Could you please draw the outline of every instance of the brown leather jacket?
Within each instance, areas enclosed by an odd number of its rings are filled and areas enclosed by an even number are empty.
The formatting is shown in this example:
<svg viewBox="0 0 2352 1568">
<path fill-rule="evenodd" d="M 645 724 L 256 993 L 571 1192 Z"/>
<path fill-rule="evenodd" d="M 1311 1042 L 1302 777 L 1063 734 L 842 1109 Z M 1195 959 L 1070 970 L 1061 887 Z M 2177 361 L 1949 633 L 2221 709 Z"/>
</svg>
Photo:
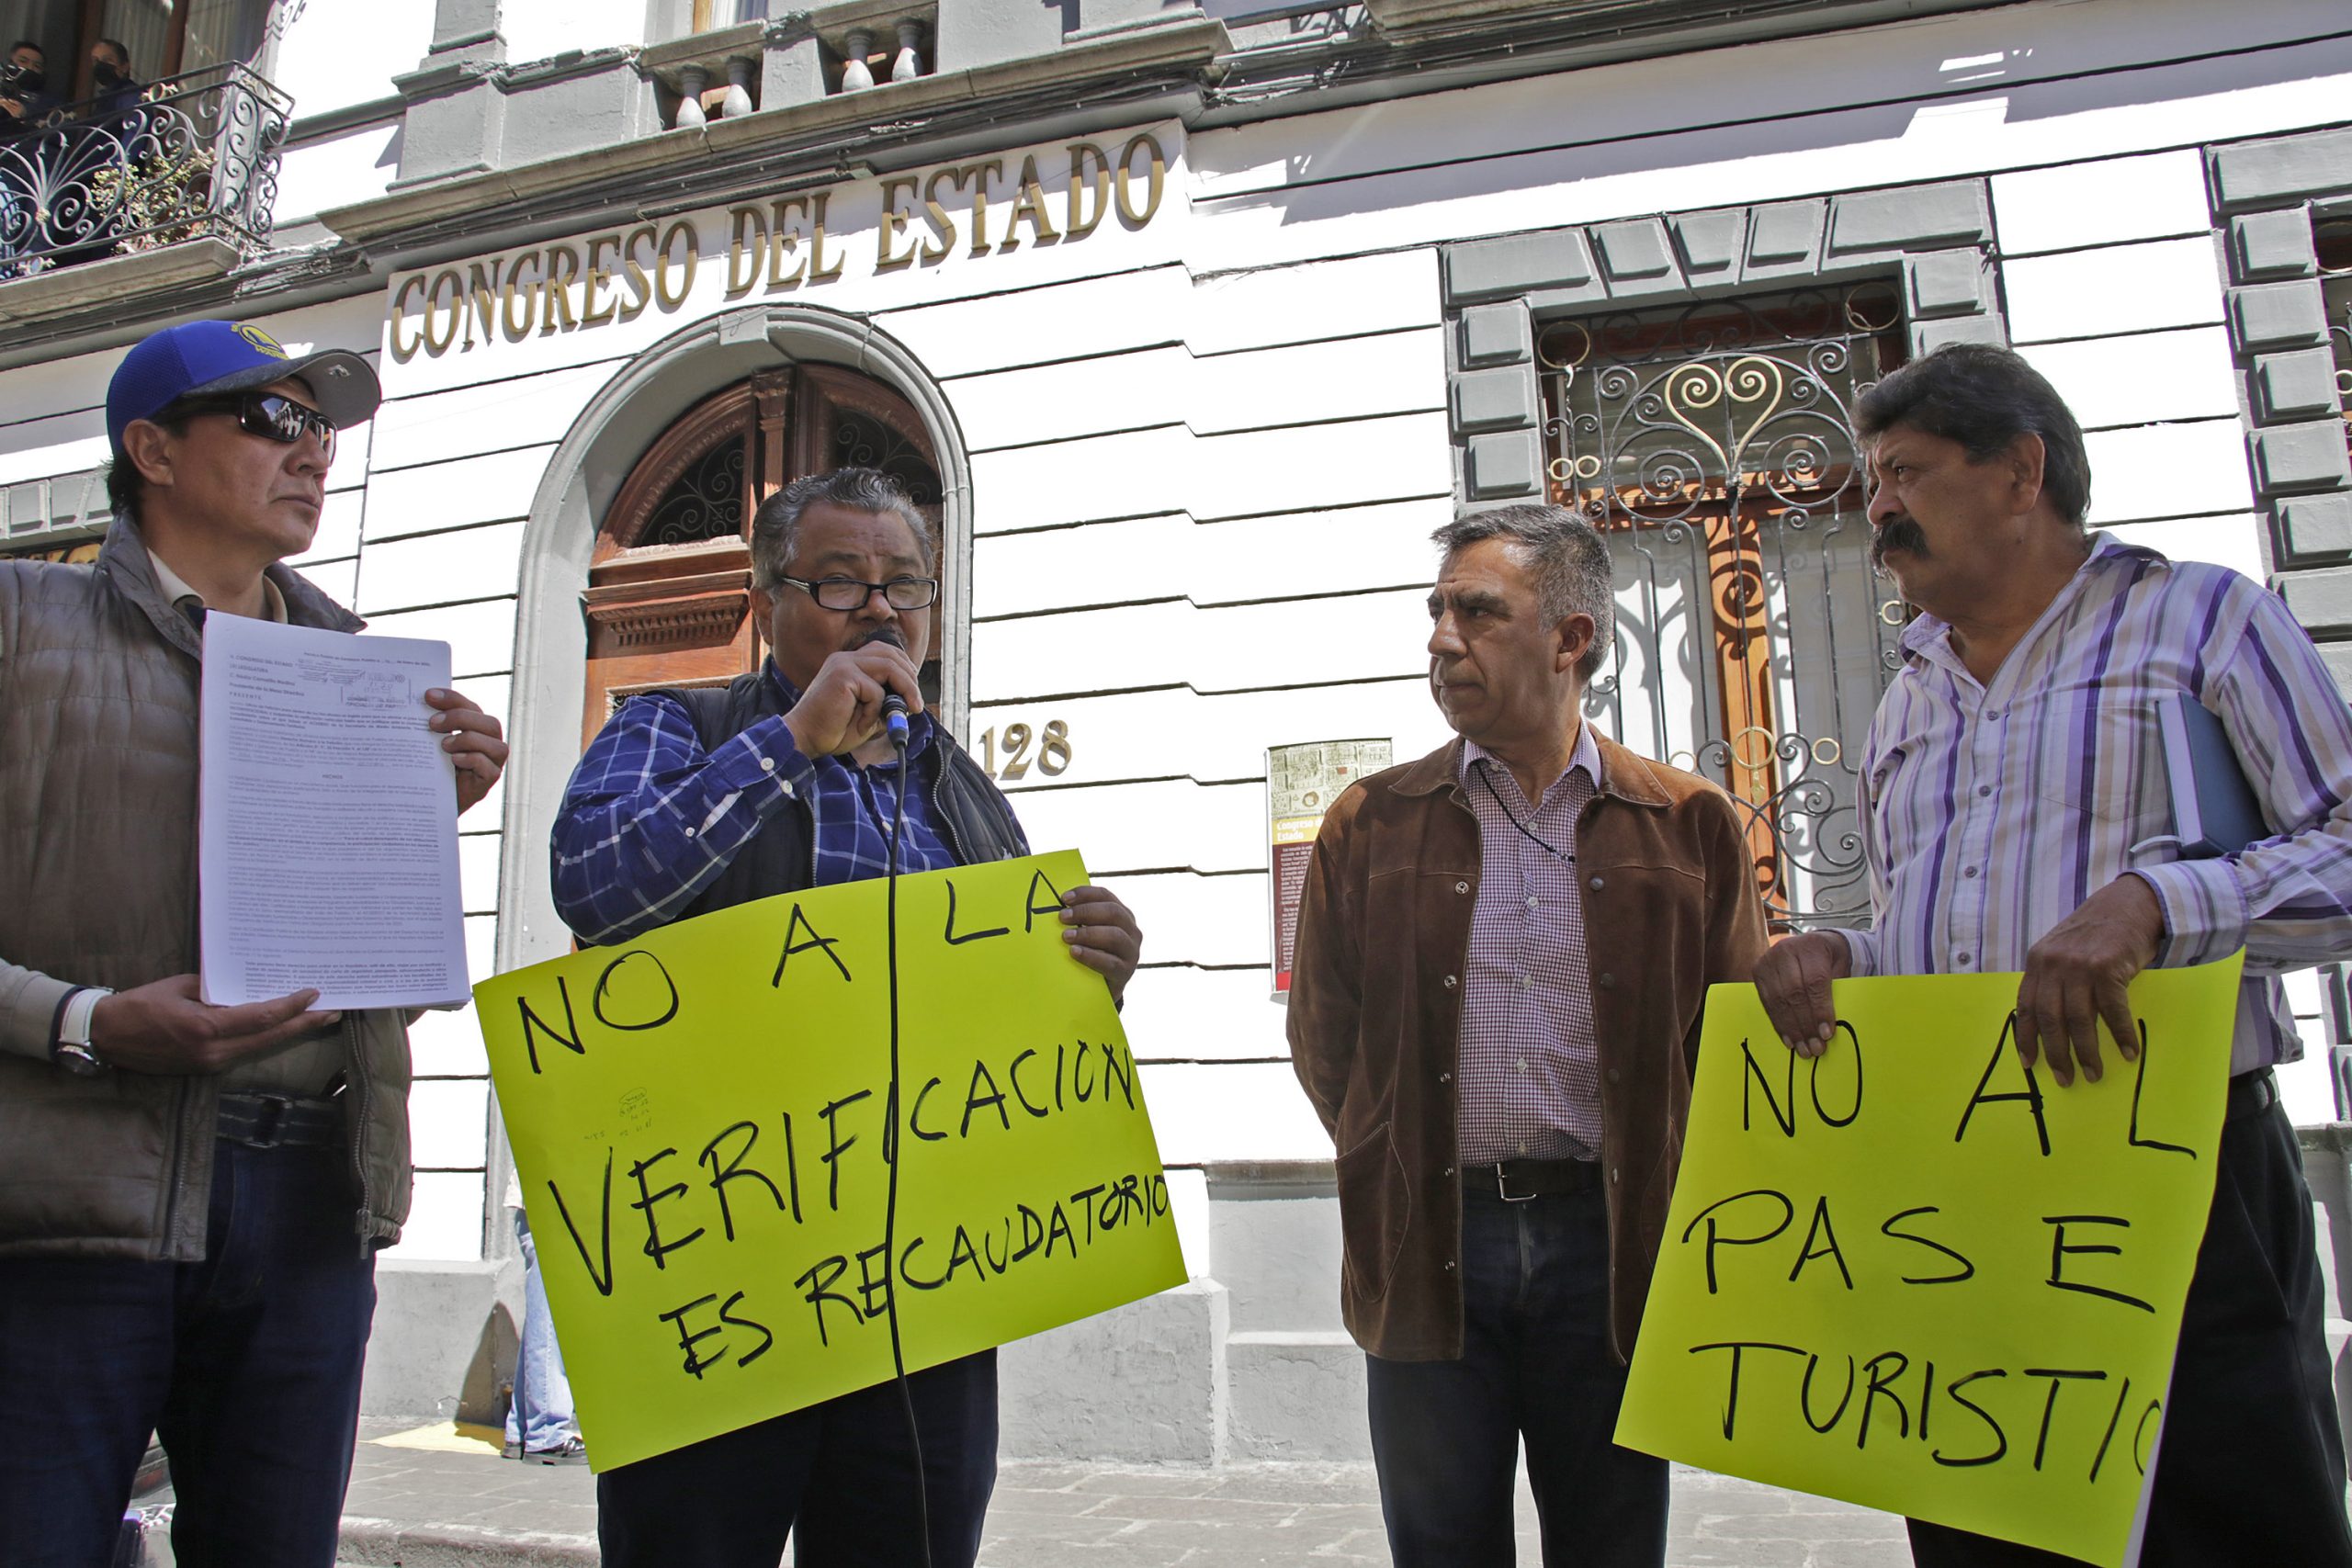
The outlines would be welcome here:
<svg viewBox="0 0 2352 1568">
<path fill-rule="evenodd" d="M 79 1078 L 50 1064 L 47 1046 L 60 1004 L 76 984 L 126 988 L 198 968 L 197 863 L 198 744 L 201 644 L 189 621 L 163 597 L 135 525 L 118 518 L 95 565 L 0 561 L 0 1256 L 59 1255 L 189 1261 L 204 1258 L 220 1078 L 114 1072 Z M 397 1239 L 410 1206 L 409 1058 L 402 1014 L 372 1010 L 344 1014 L 354 1247 L 363 1251 Z M 361 624 L 288 568 L 269 567 L 295 624 L 354 631 Z"/>
<path fill-rule="evenodd" d="M 1323 821 L 1300 912 L 1287 1026 L 1295 1069 L 1335 1143 L 1344 1247 L 1343 1318 L 1370 1353 L 1396 1360 L 1450 1359 L 1462 1355 L 1464 1314 L 1457 1260 L 1464 1200 L 1455 1166 L 1460 987 L 1481 868 L 1478 826 L 1458 786 L 1461 742 L 1363 780 L 1342 795 Z M 1603 775 L 1576 834 L 1600 1069 L 1603 1171 L 1611 1239 L 1611 1348 L 1622 1361 L 1634 1346 L 1679 1164 L 1705 991 L 1714 982 L 1747 982 L 1768 941 L 1749 852 L 1731 799 L 1709 782 L 1640 757 L 1596 732 Z"/>
</svg>

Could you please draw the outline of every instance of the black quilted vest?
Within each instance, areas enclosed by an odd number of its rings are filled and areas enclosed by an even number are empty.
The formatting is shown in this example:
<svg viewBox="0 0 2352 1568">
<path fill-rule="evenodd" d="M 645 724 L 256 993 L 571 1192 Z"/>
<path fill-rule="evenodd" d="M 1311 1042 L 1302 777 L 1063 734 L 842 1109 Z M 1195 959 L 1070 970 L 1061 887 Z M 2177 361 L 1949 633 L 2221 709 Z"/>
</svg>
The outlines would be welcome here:
<svg viewBox="0 0 2352 1568">
<path fill-rule="evenodd" d="M 936 823 L 959 864 L 969 864 L 1011 858 L 1023 852 L 1021 832 L 1009 803 L 987 775 L 944 731 L 936 730 L 916 761 Z M 718 877 L 679 915 L 683 919 L 768 897 L 802 890 L 813 885 L 813 822 L 808 804 L 796 797 L 788 808 L 775 814 L 742 848 Z M 738 677 L 725 688 L 685 688 L 663 693 L 687 708 L 706 753 L 765 717 L 782 716 L 777 689 L 762 671 Z"/>
</svg>

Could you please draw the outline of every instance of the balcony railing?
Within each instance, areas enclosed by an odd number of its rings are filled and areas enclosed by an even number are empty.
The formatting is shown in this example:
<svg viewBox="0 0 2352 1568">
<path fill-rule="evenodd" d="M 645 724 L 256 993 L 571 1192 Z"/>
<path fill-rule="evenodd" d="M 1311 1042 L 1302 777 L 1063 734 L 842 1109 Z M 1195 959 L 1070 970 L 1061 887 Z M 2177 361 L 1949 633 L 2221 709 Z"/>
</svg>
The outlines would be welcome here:
<svg viewBox="0 0 2352 1568">
<path fill-rule="evenodd" d="M 277 190 L 280 151 L 293 103 L 289 96 L 243 64 L 230 63 L 185 73 L 138 89 L 134 96 L 108 96 L 58 107 L 33 127 L 0 140 L 0 279 L 202 237 L 220 239 L 251 254 L 268 241 Z"/>
</svg>

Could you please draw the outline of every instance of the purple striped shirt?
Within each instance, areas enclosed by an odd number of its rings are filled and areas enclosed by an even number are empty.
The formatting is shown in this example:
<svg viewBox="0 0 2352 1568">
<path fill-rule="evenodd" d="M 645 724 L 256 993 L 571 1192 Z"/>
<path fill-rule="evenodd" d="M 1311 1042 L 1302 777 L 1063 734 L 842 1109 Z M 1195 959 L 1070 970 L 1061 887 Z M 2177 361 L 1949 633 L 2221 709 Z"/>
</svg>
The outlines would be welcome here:
<svg viewBox="0 0 2352 1568">
<path fill-rule="evenodd" d="M 1480 828 L 1480 879 L 1472 920 L 1461 1016 L 1458 1069 L 1458 1157 L 1467 1166 L 1521 1158 L 1594 1157 L 1601 1139 L 1597 1052 L 1579 887 L 1574 864 L 1577 822 L 1598 784 L 1601 763 L 1590 726 L 1584 724 L 1566 768 L 1532 807 L 1508 767 L 1465 738 L 1460 782 Z"/>
<path fill-rule="evenodd" d="M 2190 965 L 2248 949 L 2233 1045 L 2233 1075 L 2302 1055 L 2278 976 L 2352 953 L 2352 716 L 2318 653 L 2278 597 L 2223 567 L 2181 562 L 2098 533 L 2091 555 L 1985 684 L 1978 683 L 1951 648 L 1948 624 L 1922 614 L 1902 637 L 1907 659 L 1879 705 L 1862 758 L 1861 829 L 1872 883 L 1873 931 L 1847 933 L 1856 975 L 2019 971 L 2031 943 L 2119 874 L 2137 874 L 2157 893 L 2166 924 L 2156 964 Z M 2183 861 L 2177 855 L 2154 704 L 2164 694 L 2186 690 L 2218 716 L 2277 835 L 2226 858 Z"/>
</svg>

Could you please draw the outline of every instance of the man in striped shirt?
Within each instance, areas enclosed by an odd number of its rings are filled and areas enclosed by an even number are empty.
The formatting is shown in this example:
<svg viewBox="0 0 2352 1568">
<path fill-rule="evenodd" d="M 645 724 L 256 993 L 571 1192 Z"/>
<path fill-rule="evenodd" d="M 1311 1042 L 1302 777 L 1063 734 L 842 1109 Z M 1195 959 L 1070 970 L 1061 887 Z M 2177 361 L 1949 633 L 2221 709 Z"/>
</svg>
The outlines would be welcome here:
<svg viewBox="0 0 2352 1568">
<path fill-rule="evenodd" d="M 2062 1087 L 2103 1074 L 2102 1022 L 2127 1061 L 2137 1054 L 2126 986 L 2145 966 L 2194 964 L 2247 949 L 2215 1199 L 2188 1295 L 2146 1532 L 2145 1564 L 2352 1564 L 2345 1483 L 2309 1192 L 2270 1068 L 2301 1055 L 2278 976 L 2346 954 L 2352 931 L 2352 716 L 2316 652 L 2280 601 L 2244 577 L 2086 532 L 2089 471 L 2080 429 L 2053 388 L 2014 353 L 1957 344 L 1894 372 L 1860 399 L 1857 423 L 1871 445 L 1872 558 L 1920 613 L 1902 637 L 1906 660 L 1881 703 L 1863 754 L 1861 829 L 1872 880 L 1872 931 L 1800 934 L 1775 946 L 1755 974 L 1766 1006 L 1792 1050 L 1817 1055 L 1831 1035 L 1830 981 L 1850 976 L 2020 971 L 2017 1048 Z M 2185 691 L 2218 716 L 2274 835 L 2221 859 L 2179 859 L 2155 723 L 2159 698 Z M 2051 1553 L 1913 1520 L 1914 1560 L 1925 1568 L 2064 1562 Z"/>
</svg>

